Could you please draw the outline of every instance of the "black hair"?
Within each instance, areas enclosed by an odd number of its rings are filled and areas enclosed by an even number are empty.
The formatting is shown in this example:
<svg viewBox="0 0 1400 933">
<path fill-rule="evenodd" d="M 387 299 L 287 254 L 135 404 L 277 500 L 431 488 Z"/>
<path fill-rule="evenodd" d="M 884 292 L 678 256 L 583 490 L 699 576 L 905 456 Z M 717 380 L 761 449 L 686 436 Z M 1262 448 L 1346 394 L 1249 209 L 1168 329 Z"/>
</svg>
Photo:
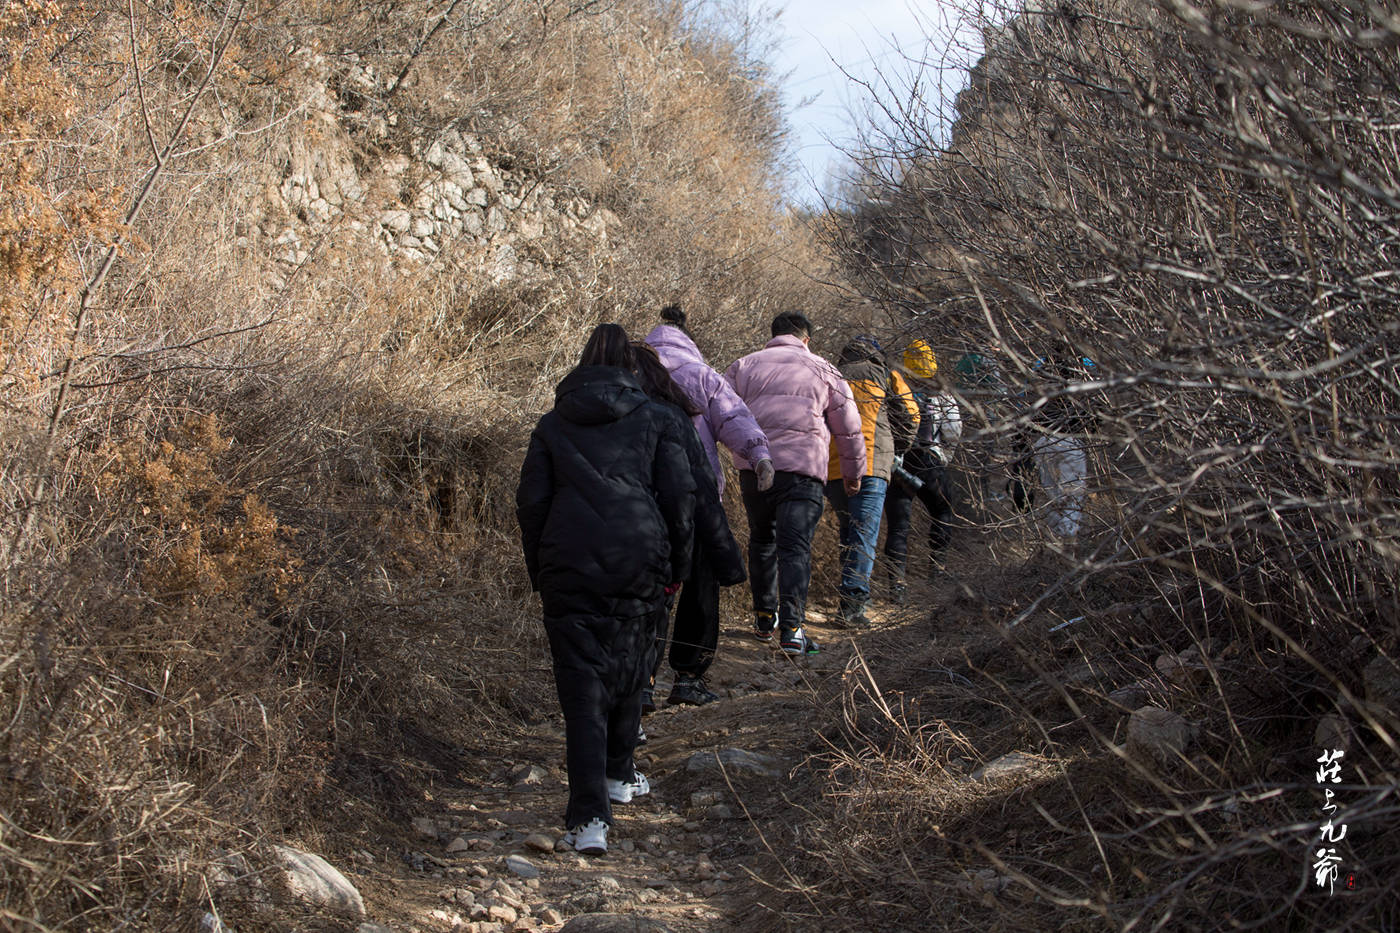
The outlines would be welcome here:
<svg viewBox="0 0 1400 933">
<path fill-rule="evenodd" d="M 584 347 L 578 365 L 597 365 L 616 366 L 631 369 L 633 364 L 633 352 L 629 342 L 629 338 L 624 328 L 614 323 L 602 323 L 595 328 Z"/>
<path fill-rule="evenodd" d="M 853 337 L 842 349 L 838 357 L 838 365 L 846 365 L 854 362 L 868 360 L 887 366 L 887 361 L 883 350 L 876 339 L 868 335 L 863 334 Z"/>
<path fill-rule="evenodd" d="M 797 311 L 792 311 L 781 314 L 774 318 L 771 327 L 772 337 L 791 335 L 801 337 L 810 337 L 812 330 L 811 322 L 804 313 Z"/>
<path fill-rule="evenodd" d="M 657 400 L 673 404 L 680 408 L 689 416 L 700 414 L 700 410 L 674 380 L 653 347 L 643 342 L 635 342 L 631 345 L 634 361 L 634 370 L 637 374 L 642 387 L 648 396 Z"/>
<path fill-rule="evenodd" d="M 660 313 L 660 317 L 663 323 L 673 326 L 685 331 L 686 327 L 687 316 L 684 310 L 677 304 L 669 304 L 661 309 Z"/>
</svg>

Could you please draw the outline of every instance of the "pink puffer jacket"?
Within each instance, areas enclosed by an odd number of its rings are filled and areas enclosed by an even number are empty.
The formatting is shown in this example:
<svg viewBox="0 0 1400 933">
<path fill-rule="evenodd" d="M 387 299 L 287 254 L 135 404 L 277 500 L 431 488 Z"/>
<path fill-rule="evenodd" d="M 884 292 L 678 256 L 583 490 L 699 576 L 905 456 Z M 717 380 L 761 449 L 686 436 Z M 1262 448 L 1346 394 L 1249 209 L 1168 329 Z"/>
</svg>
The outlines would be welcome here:
<svg viewBox="0 0 1400 933">
<path fill-rule="evenodd" d="M 834 366 L 812 352 L 795 336 L 786 335 L 773 338 L 765 347 L 734 362 L 724 376 L 747 405 L 767 437 L 774 469 L 808 475 L 826 482 L 830 445 L 834 439 L 844 477 L 855 478 L 865 475 L 867 466 L 861 419 L 850 388 Z M 751 469 L 751 463 L 735 454 L 735 466 L 739 469 Z"/>
<path fill-rule="evenodd" d="M 716 442 L 723 443 L 736 457 L 750 463 L 771 457 L 767 439 L 748 408 L 729 383 L 707 364 L 691 338 L 680 328 L 663 324 L 656 327 L 645 337 L 645 342 L 653 347 L 674 380 L 702 413 L 693 418 L 698 433 L 710 459 L 720 493 L 724 488 L 724 474 L 719 462 Z"/>
</svg>

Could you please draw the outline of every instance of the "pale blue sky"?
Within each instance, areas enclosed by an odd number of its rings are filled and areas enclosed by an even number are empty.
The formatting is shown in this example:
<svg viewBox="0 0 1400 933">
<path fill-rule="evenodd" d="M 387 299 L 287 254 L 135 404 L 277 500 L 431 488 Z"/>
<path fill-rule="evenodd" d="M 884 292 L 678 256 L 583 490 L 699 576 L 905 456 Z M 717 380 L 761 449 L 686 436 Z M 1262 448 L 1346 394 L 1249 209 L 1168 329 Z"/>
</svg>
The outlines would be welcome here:
<svg viewBox="0 0 1400 933">
<path fill-rule="evenodd" d="M 799 167 L 792 191 L 798 199 L 811 204 L 827 183 L 830 174 L 844 164 L 841 147 L 850 145 L 871 94 L 851 78 L 877 82 L 880 75 L 893 77 L 900 90 L 907 88 L 907 76 L 921 69 L 931 101 L 941 95 L 949 100 L 964 83 L 962 69 L 975 60 L 981 46 L 980 32 L 960 10 L 980 4 L 964 0 L 774 0 L 784 8 L 778 23 L 783 39 L 775 65 L 776 74 L 786 75 L 784 86 Z"/>
</svg>

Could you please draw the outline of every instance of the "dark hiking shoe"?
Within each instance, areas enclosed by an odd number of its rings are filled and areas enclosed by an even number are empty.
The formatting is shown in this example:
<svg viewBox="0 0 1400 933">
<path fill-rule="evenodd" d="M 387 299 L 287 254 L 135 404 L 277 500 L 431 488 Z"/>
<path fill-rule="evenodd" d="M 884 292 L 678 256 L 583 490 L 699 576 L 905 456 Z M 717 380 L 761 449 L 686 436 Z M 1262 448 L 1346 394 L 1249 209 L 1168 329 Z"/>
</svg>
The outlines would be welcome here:
<svg viewBox="0 0 1400 933">
<path fill-rule="evenodd" d="M 866 599 L 856 597 L 841 596 L 840 601 L 839 615 L 837 623 L 839 627 L 853 629 L 870 627 L 871 621 L 865 614 Z"/>
<path fill-rule="evenodd" d="M 641 697 L 641 710 L 644 714 L 653 712 L 657 709 L 654 699 L 654 692 L 652 687 L 647 687 L 643 689 Z"/>
<path fill-rule="evenodd" d="M 817 642 L 806 635 L 802 627 L 783 631 L 779 644 L 782 651 L 790 655 L 811 655 L 819 653 L 820 648 Z"/>
<path fill-rule="evenodd" d="M 647 744 L 649 740 L 645 729 L 639 724 L 638 731 L 638 735 L 636 745 L 639 747 Z"/>
<path fill-rule="evenodd" d="M 905 583 L 901 582 L 897 582 L 892 585 L 890 599 L 891 603 L 896 606 L 904 606 L 907 600 L 907 587 Z"/>
<path fill-rule="evenodd" d="M 704 705 L 719 699 L 718 695 L 709 689 L 707 684 L 703 678 L 684 674 L 677 674 L 675 682 L 667 701 L 668 705 Z"/>
<path fill-rule="evenodd" d="M 755 637 L 761 641 L 770 641 L 778 630 L 778 621 L 774 613 L 764 612 L 755 612 L 753 630 Z"/>
</svg>

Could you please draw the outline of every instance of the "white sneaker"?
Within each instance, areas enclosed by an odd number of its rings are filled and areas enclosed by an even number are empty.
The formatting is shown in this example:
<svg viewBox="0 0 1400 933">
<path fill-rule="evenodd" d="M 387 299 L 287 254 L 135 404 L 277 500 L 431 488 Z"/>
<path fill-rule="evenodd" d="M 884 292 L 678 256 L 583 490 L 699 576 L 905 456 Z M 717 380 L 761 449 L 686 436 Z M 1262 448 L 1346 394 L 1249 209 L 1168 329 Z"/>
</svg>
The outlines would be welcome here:
<svg viewBox="0 0 1400 933">
<path fill-rule="evenodd" d="M 650 786 L 646 777 L 639 772 L 634 770 L 632 782 L 625 782 L 609 778 L 606 783 L 610 800 L 614 803 L 630 803 L 634 798 L 646 795 L 650 792 Z"/>
<path fill-rule="evenodd" d="M 563 838 L 565 843 L 571 846 L 580 853 L 588 855 L 601 855 L 607 852 L 607 842 L 608 824 L 600 818 L 594 818 L 581 826 L 568 830 Z"/>
</svg>

